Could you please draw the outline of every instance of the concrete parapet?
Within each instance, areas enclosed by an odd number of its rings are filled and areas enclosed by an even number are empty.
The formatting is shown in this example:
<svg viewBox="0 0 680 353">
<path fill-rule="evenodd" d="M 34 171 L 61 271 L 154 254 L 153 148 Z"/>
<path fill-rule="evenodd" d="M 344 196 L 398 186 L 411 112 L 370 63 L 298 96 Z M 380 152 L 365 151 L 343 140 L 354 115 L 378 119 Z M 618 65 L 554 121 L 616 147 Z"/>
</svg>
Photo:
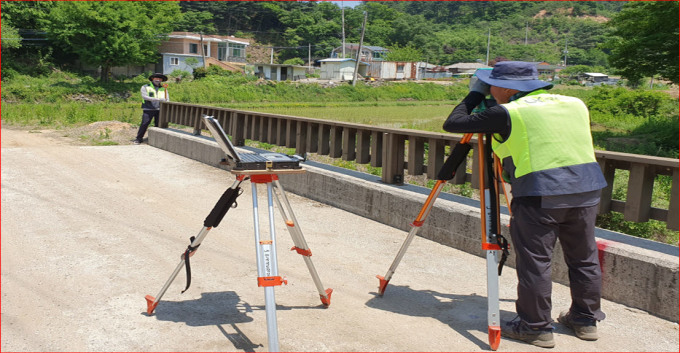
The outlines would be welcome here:
<svg viewBox="0 0 680 353">
<path fill-rule="evenodd" d="M 598 239 L 599 255 L 603 272 L 603 297 L 609 300 L 647 311 L 664 319 L 678 322 L 679 306 L 679 279 L 678 247 L 662 244 L 609 231 L 598 229 L 596 233 Z M 410 222 L 415 219 L 425 201 L 430 190 L 410 185 L 399 186 L 381 183 L 380 177 L 348 171 L 307 161 L 305 167 L 308 173 L 280 176 L 283 187 L 288 191 L 406 231 L 410 230 Z M 482 257 L 479 207 L 476 201 L 443 193 L 435 203 L 427 220 L 417 235 Z M 225 156 L 213 139 L 168 129 L 149 128 L 149 145 L 211 165 L 226 169 L 217 163 Z M 557 283 L 568 284 L 568 272 L 558 243 L 556 247 L 553 265 L 553 278 Z M 509 236 L 509 217 L 505 213 L 500 221 L 503 225 L 502 234 Z M 514 267 L 514 256 L 512 250 L 506 266 Z"/>
</svg>

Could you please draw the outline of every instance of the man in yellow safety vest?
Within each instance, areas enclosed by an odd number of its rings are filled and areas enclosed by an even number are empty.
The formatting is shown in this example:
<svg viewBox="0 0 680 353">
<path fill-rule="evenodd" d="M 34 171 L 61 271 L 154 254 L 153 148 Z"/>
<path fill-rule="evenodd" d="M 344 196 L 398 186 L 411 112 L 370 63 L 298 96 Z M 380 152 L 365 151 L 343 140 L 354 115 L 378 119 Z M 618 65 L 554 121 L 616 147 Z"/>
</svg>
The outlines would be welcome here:
<svg viewBox="0 0 680 353">
<path fill-rule="evenodd" d="M 143 112 L 141 125 L 140 125 L 134 144 L 141 144 L 144 136 L 153 118 L 154 121 L 154 125 L 158 127 L 158 121 L 161 101 L 169 101 L 169 96 L 166 85 L 161 83 L 168 80 L 167 76 L 159 73 L 155 73 L 148 78 L 151 83 L 141 86 L 142 106 Z"/>
<path fill-rule="evenodd" d="M 558 321 L 584 340 L 598 340 L 596 322 L 606 318 L 600 307 L 601 293 L 601 272 L 594 232 L 601 189 L 607 185 L 594 154 L 588 110 L 585 104 L 577 98 L 547 93 L 553 84 L 539 80 L 535 63 L 504 61 L 496 64 L 492 70 L 479 70 L 467 96 L 452 112 L 442 127 L 449 132 L 493 134 L 492 146 L 495 154 L 501 159 L 504 172 L 512 186 L 511 218 L 510 229 L 513 247 L 516 252 L 516 266 L 518 281 L 516 308 L 517 318 L 505 324 L 501 331 L 503 336 L 547 348 L 554 348 L 551 293 L 551 262 L 556 239 L 560 240 L 568 268 L 572 300 L 570 309 L 559 314 Z M 482 101 L 490 94 L 498 104 L 476 114 L 470 114 Z"/>
</svg>

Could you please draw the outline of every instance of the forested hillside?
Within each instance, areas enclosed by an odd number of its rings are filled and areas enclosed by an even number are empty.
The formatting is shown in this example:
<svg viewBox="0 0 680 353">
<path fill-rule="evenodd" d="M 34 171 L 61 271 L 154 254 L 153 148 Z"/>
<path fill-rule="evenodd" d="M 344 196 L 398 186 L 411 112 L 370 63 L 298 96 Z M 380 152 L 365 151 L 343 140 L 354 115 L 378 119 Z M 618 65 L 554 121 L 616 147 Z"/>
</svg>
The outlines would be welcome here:
<svg viewBox="0 0 680 353">
<path fill-rule="evenodd" d="M 331 1 L 57 1 L 1 1 L 3 73 L 8 69 L 33 75 L 49 73 L 50 67 L 76 70 L 75 61 L 103 67 L 102 73 L 112 66 L 141 65 L 157 62 L 159 45 L 171 31 L 186 31 L 225 35 L 255 39 L 249 51 L 273 52 L 278 64 L 295 57 L 307 61 L 309 47 L 313 59 L 328 58 L 332 49 L 342 44 L 343 27 L 347 43 L 359 43 L 365 11 L 368 17 L 363 44 L 386 47 L 391 50 L 389 60 L 422 61 L 442 65 L 476 61 L 493 63 L 502 60 L 544 61 L 554 65 L 581 66 L 611 74 L 620 74 L 637 86 L 643 78 L 658 75 L 673 82 L 678 82 L 678 1 L 365 1 L 354 8 L 343 8 Z"/>
<path fill-rule="evenodd" d="M 566 43 L 568 51 L 568 63 L 574 65 L 607 66 L 606 53 L 597 45 L 604 42 L 607 34 L 606 21 L 621 10 L 625 2 L 575 1 L 571 2 L 459 1 L 370 1 L 353 8 L 345 8 L 345 33 L 347 42 L 359 43 L 364 10 L 369 14 L 364 44 L 388 47 L 412 47 L 420 51 L 421 60 L 444 65 L 486 58 L 487 39 L 490 30 L 491 35 L 490 50 L 491 60 L 503 57 L 517 60 L 542 61 L 558 64 L 565 58 L 563 52 Z M 192 1 L 180 3 L 183 12 L 204 11 L 213 14 L 212 21 L 217 33 L 253 38 L 260 43 L 277 46 L 280 61 L 295 57 L 307 58 L 307 46 L 311 43 L 314 57 L 328 57 L 332 48 L 341 44 L 342 30 L 341 7 L 331 2 L 237 2 Z"/>
</svg>

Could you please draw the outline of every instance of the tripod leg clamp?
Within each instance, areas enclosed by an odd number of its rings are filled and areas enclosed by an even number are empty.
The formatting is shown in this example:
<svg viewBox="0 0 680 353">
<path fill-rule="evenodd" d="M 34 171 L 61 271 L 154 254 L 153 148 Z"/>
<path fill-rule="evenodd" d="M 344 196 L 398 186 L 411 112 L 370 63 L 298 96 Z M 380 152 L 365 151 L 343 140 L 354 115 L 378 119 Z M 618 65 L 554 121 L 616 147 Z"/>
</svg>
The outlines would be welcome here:
<svg viewBox="0 0 680 353">
<path fill-rule="evenodd" d="M 283 284 L 287 284 L 287 279 L 283 278 L 279 276 L 272 276 L 268 277 L 258 277 L 258 287 L 263 287 L 278 286 Z"/>
<path fill-rule="evenodd" d="M 312 254 L 311 249 L 302 249 L 297 247 L 293 247 L 289 250 L 293 251 L 293 250 L 297 252 L 299 254 L 303 256 L 308 256 L 308 257 L 312 256 Z"/>
</svg>

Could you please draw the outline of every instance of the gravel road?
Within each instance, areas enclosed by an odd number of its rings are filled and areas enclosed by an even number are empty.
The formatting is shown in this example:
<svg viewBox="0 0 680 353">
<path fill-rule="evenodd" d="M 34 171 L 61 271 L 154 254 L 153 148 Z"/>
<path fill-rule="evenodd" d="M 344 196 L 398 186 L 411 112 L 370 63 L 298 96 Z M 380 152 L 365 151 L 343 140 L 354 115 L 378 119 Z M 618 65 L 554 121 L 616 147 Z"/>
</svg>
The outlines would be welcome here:
<svg viewBox="0 0 680 353">
<path fill-rule="evenodd" d="M 1 139 L 2 254 L 1 259 L 1 351 L 140 351 L 230 351 L 257 352 L 268 351 L 263 289 L 257 287 L 250 183 L 246 183 L 237 208 L 230 210 L 220 226 L 212 230 L 192 260 L 193 279 L 191 288 L 181 295 L 186 276 L 181 272 L 151 317 L 146 314 L 145 294 L 156 295 L 177 264 L 190 239 L 201 230 L 204 219 L 224 190 L 232 184 L 234 177 L 227 172 L 146 145 L 84 146 L 47 131 L 29 131 L 3 127 Z M 302 257 L 288 250 L 293 244 L 277 211 L 276 220 L 279 272 L 288 278 L 287 286 L 275 287 L 281 351 L 488 351 L 486 327 L 486 292 L 484 259 L 416 237 L 382 299 L 376 296 L 378 274 L 384 275 L 405 236 L 405 232 L 289 193 L 289 198 L 313 254 L 312 258 L 324 285 L 334 289 L 330 308 L 323 308 Z M 601 340 L 587 343 L 570 335 L 564 327 L 556 325 L 556 351 L 678 351 L 678 325 L 625 306 L 607 301 L 602 305 L 609 318 L 600 323 Z M 516 278 L 513 269 L 506 267 L 501 278 L 502 317 L 513 319 Z M 569 288 L 554 284 L 554 316 L 569 305 Z M 539 351 L 543 349 L 504 339 L 498 351 Z M 266 217 L 261 213 L 260 228 L 267 229 Z"/>
</svg>

